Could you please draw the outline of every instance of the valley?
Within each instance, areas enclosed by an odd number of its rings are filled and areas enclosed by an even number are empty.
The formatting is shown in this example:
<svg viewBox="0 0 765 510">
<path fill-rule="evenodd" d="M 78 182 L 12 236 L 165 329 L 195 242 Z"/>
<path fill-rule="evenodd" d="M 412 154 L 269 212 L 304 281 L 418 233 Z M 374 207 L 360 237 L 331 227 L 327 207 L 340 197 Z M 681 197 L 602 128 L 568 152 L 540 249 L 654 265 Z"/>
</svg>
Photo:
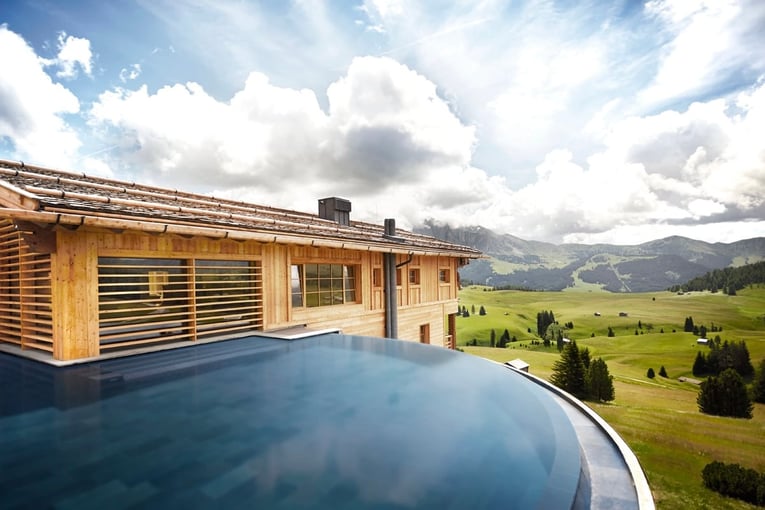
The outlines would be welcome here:
<svg viewBox="0 0 765 510">
<path fill-rule="evenodd" d="M 683 331 L 684 319 L 691 316 L 697 325 L 715 326 L 723 340 L 745 341 L 755 368 L 765 356 L 765 286 L 744 289 L 735 296 L 705 292 L 694 292 L 681 295 L 669 292 L 613 293 L 598 291 L 539 292 L 499 291 L 480 286 L 469 286 L 459 293 L 460 304 L 469 310 L 483 306 L 486 314 L 472 313 L 467 317 L 457 317 L 458 346 L 467 353 L 501 362 L 519 358 L 530 364 L 531 373 L 549 379 L 553 363 L 561 356 L 555 346 L 530 345 L 535 340 L 536 314 L 544 310 L 553 311 L 559 324 L 573 322 L 574 327 L 566 332 L 567 336 L 590 350 L 592 356 L 604 358 L 614 379 L 616 399 L 609 404 L 587 403 L 616 429 L 637 455 L 648 477 L 658 509 L 732 509 L 757 508 L 719 495 L 701 486 L 701 469 L 712 460 L 738 464 L 765 472 L 765 404 L 756 404 L 752 420 L 708 416 L 699 412 L 696 400 L 699 388 L 694 384 L 680 381 L 681 376 L 693 378 L 692 365 L 697 352 L 708 347 L 697 344 L 697 336 Z M 498 339 L 505 329 L 517 340 L 504 349 L 488 347 L 492 328 Z M 657 374 L 663 365 L 669 377 L 647 378 L 647 370 L 652 367 Z M 475 338 L 478 347 L 465 346 Z M 616 336 L 606 336 L 610 326 Z"/>
</svg>

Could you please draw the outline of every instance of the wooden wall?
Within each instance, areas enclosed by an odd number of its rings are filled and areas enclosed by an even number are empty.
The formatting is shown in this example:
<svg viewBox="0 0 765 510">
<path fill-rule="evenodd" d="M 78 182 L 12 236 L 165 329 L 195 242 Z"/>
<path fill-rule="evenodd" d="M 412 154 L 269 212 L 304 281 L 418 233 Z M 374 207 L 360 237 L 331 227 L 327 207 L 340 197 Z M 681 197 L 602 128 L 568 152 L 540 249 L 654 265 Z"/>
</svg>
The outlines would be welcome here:
<svg viewBox="0 0 765 510">
<path fill-rule="evenodd" d="M 363 251 L 213 239 L 102 230 L 73 230 L 57 227 L 55 231 L 55 251 L 51 255 L 52 350 L 55 359 L 68 360 L 97 356 L 100 352 L 99 333 L 98 257 L 246 260 L 259 262 L 262 269 L 263 314 L 262 329 L 268 330 L 300 325 L 318 329 L 338 328 L 347 334 L 381 336 L 385 334 L 385 315 L 382 282 L 382 254 Z M 430 333 L 430 343 L 444 346 L 446 316 L 457 308 L 457 258 L 397 255 L 403 277 L 397 290 L 399 339 L 420 341 L 421 326 L 426 325 Z M 303 263 L 333 263 L 352 264 L 359 268 L 357 295 L 360 303 L 312 308 L 291 308 L 290 265 Z M 419 281 L 410 283 L 408 275 L 410 268 L 419 271 Z M 447 281 L 439 281 L 439 270 L 448 270 L 450 277 Z M 377 281 L 374 272 L 379 271 Z"/>
</svg>

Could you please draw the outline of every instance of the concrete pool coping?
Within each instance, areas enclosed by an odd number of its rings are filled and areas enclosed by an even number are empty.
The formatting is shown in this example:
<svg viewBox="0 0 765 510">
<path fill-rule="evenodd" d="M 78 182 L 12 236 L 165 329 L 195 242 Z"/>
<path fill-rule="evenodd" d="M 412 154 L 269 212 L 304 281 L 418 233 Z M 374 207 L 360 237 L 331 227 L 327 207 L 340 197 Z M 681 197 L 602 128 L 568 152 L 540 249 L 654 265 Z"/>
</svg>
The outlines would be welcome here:
<svg viewBox="0 0 765 510">
<path fill-rule="evenodd" d="M 594 411 L 573 396 L 541 378 L 508 365 L 503 365 L 508 369 L 547 389 L 569 417 L 579 439 L 582 451 L 584 475 L 589 479 L 590 496 L 589 507 L 593 508 L 655 510 L 655 503 L 645 474 L 635 454 L 613 428 Z M 619 497 L 625 491 L 634 491 L 634 499 Z M 621 461 L 626 472 L 621 472 L 613 466 L 615 461 Z M 629 477 L 621 476 L 628 473 Z"/>
</svg>

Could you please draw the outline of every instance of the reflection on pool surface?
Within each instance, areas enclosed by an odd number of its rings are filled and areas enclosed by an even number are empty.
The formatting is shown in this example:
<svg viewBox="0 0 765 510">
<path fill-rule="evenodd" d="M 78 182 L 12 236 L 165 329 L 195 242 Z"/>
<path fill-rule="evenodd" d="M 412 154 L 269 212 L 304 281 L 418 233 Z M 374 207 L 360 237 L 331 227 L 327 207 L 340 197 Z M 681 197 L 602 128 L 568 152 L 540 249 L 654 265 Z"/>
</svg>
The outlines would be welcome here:
<svg viewBox="0 0 765 510">
<path fill-rule="evenodd" d="M 292 342 L 254 337 L 59 369 L 0 353 L 0 493 L 7 508 L 148 508 L 421 508 L 571 508 L 580 474 L 579 444 L 568 417 L 545 390 L 506 368 L 469 355 L 414 343 L 333 334 Z"/>
</svg>

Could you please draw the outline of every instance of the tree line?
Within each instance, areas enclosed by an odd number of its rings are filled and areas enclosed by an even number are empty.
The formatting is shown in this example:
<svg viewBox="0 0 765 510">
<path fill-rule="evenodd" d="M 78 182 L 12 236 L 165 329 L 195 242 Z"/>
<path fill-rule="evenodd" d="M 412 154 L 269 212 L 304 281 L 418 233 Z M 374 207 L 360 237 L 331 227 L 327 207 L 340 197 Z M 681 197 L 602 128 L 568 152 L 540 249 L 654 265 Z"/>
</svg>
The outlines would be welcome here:
<svg viewBox="0 0 765 510">
<path fill-rule="evenodd" d="M 693 374 L 699 376 L 707 376 L 706 380 L 701 383 L 697 401 L 700 411 L 706 414 L 744 418 L 752 418 L 753 402 L 765 403 L 765 358 L 761 362 L 757 373 L 751 363 L 749 352 L 744 341 L 738 342 L 721 342 L 718 336 L 708 344 L 710 348 L 708 355 L 698 351 L 693 367 Z M 753 381 L 751 389 L 747 388 L 746 380 Z"/>
<path fill-rule="evenodd" d="M 716 292 L 720 291 L 730 295 L 735 295 L 737 291 L 742 289 L 749 285 L 765 283 L 765 261 L 755 263 L 737 267 L 731 267 L 713 270 L 703 275 L 690 280 L 684 284 L 672 286 L 669 290 L 673 292 L 706 291 Z"/>
<path fill-rule="evenodd" d="M 744 378 L 751 378 L 754 374 L 754 368 L 751 361 L 749 352 L 745 341 L 737 342 L 729 342 L 727 341 L 721 342 L 719 334 L 712 340 L 708 343 L 709 351 L 706 355 L 702 351 L 698 351 L 692 370 L 694 376 L 716 376 L 728 368 L 732 368 Z"/>
</svg>

